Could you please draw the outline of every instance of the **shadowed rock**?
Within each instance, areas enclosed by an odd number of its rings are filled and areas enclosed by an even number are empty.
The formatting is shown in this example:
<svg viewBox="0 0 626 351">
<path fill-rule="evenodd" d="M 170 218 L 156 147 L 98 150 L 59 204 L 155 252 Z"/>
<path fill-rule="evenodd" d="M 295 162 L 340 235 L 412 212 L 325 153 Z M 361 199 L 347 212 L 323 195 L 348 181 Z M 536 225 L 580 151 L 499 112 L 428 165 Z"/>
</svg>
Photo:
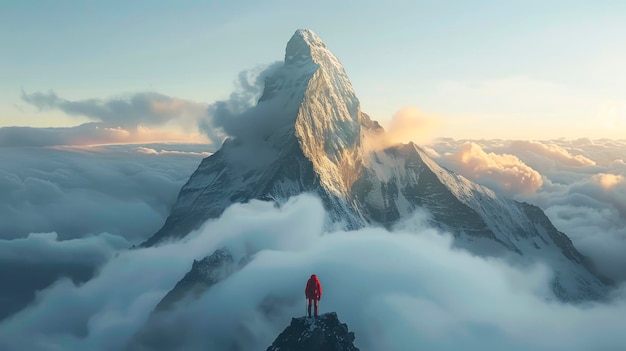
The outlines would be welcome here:
<svg viewBox="0 0 626 351">
<path fill-rule="evenodd" d="M 218 249 L 212 254 L 198 261 L 194 260 L 193 264 L 191 269 L 160 302 L 154 310 L 159 311 L 172 308 L 174 304 L 190 294 L 194 297 L 199 297 L 210 287 L 226 278 L 236 271 L 237 267 L 234 262 L 234 259 L 230 252 L 224 249 Z"/>
<path fill-rule="evenodd" d="M 347 325 L 340 322 L 336 313 L 332 312 L 323 314 L 318 317 L 314 318 L 303 317 L 299 318 L 293 318 L 290 325 L 277 337 L 267 351 L 358 351 L 359 349 L 354 346 L 355 337 L 354 333 L 349 331 Z"/>
</svg>

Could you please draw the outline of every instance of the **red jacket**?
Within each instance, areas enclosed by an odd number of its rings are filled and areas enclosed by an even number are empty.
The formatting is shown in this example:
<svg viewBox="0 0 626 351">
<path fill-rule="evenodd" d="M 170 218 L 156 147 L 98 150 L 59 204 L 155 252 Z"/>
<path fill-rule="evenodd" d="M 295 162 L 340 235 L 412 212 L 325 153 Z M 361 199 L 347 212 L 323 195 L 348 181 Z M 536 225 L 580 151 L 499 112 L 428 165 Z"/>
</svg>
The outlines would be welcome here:
<svg viewBox="0 0 626 351">
<path fill-rule="evenodd" d="M 316 275 L 312 275 L 308 281 L 306 287 L 305 292 L 306 298 L 311 299 L 320 300 L 320 299 L 322 295 L 322 288 L 320 283 Z"/>
</svg>

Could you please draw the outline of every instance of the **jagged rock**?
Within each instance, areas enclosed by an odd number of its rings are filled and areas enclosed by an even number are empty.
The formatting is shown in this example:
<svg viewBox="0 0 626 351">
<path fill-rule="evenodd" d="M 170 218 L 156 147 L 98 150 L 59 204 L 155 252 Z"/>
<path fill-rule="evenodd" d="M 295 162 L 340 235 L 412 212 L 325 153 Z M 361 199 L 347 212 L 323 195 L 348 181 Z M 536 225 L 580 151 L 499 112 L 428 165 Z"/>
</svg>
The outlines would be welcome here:
<svg viewBox="0 0 626 351">
<path fill-rule="evenodd" d="M 168 310 L 175 309 L 176 305 L 186 298 L 196 299 L 213 286 L 224 280 L 251 261 L 251 256 L 246 254 L 237 264 L 229 249 L 223 248 L 217 250 L 210 255 L 198 261 L 194 260 L 191 269 L 157 305 L 146 323 L 135 334 L 127 346 L 127 351 L 160 350 L 167 350 L 175 347 L 184 341 L 184 336 L 165 315 Z"/>
<path fill-rule="evenodd" d="M 307 317 L 293 318 L 290 325 L 277 337 L 267 351 L 358 351 L 359 349 L 354 346 L 355 337 L 354 333 L 349 331 L 347 325 L 340 322 L 335 311 L 311 318 Z"/>
<path fill-rule="evenodd" d="M 218 249 L 212 254 L 198 261 L 194 260 L 190 270 L 160 302 L 155 309 L 158 311 L 170 308 L 177 302 L 181 300 L 186 296 L 198 297 L 210 287 L 226 278 L 236 271 L 238 267 L 235 263 L 232 255 L 227 249 Z"/>
</svg>

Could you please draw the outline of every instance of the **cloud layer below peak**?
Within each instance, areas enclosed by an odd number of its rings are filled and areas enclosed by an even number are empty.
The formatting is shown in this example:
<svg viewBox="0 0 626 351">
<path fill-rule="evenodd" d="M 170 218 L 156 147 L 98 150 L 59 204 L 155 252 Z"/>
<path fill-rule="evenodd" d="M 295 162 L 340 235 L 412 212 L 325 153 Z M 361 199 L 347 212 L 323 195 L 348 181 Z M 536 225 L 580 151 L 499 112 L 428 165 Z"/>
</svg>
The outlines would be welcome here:
<svg viewBox="0 0 626 351">
<path fill-rule="evenodd" d="M 272 203 L 255 201 L 230 207 L 220 219 L 209 222 L 186 240 L 157 247 L 121 252 L 104 265 L 97 277 L 79 287 L 63 280 L 40 294 L 36 304 L 0 325 L 0 346 L 9 349 L 39 349 L 43 351 L 59 349 L 122 350 L 142 326 L 157 303 L 189 269 L 193 261 L 210 254 L 217 248 L 226 247 L 239 259 L 245 252 L 259 251 L 247 266 L 195 299 L 187 299 L 177 308 L 162 315 L 162 342 L 151 350 L 251 349 L 268 346 L 293 316 L 302 316 L 303 288 L 307 277 L 313 272 L 319 276 L 324 287 L 321 311 L 336 311 L 356 334 L 356 343 L 362 350 L 467 349 L 495 350 L 562 349 L 575 350 L 618 349 L 626 344 L 621 322 L 626 309 L 625 296 L 620 289 L 611 305 L 592 304 L 582 307 L 547 301 L 551 272 L 544 266 L 538 265 L 521 270 L 494 259 L 487 260 L 451 248 L 451 237 L 435 230 L 416 218 L 392 234 L 378 227 L 349 232 L 323 232 L 325 214 L 320 200 L 306 195 L 293 198 L 279 209 Z M 58 320 L 60 315 L 73 315 L 71 319 Z M 294 226 L 300 227 L 297 238 L 293 234 Z"/>
</svg>

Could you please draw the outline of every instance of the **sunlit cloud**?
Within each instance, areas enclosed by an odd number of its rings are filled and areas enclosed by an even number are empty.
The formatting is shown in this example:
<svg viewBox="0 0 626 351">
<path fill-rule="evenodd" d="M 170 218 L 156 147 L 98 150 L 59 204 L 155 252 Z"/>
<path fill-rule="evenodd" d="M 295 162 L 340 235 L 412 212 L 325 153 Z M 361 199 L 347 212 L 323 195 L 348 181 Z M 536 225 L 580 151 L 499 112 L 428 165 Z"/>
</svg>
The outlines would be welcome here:
<svg viewBox="0 0 626 351">
<path fill-rule="evenodd" d="M 207 104 L 176 98 L 153 92 L 142 92 L 106 99 L 89 99 L 72 101 L 58 96 L 55 92 L 41 93 L 42 92 L 27 93 L 22 91 L 22 100 L 35 107 L 43 114 L 52 110 L 61 111 L 68 115 L 86 117 L 95 121 L 71 127 L 45 128 L 19 127 L 8 127 L 0 128 L 0 146 L 48 146 L 71 145 L 90 145 L 124 143 L 169 142 L 183 142 L 200 143 L 221 142 L 221 139 L 212 140 L 199 131 L 198 122 L 206 113 Z"/>
<path fill-rule="evenodd" d="M 94 122 L 72 127 L 46 128 L 18 127 L 0 127 L 0 147 L 18 147 L 31 146 L 35 147 L 56 146 L 82 146 L 112 144 L 128 144 L 162 142 L 197 143 L 212 143 L 204 134 L 197 132 L 186 132 L 182 130 L 165 129 L 157 127 L 147 127 L 140 125 L 133 127 L 107 127 L 100 123 Z"/>
<path fill-rule="evenodd" d="M 463 145 L 454 153 L 449 153 L 444 156 L 445 164 L 453 170 L 472 180 L 488 186 L 509 195 L 524 194 L 532 194 L 544 184 L 540 173 L 528 166 L 517 157 L 510 154 L 497 154 L 492 152 L 486 153 L 478 144 L 469 142 Z"/>
<path fill-rule="evenodd" d="M 137 152 L 145 154 L 156 155 L 191 155 L 195 156 L 208 157 L 213 153 L 206 151 L 198 152 L 192 151 L 188 151 L 166 150 L 157 150 L 153 148 L 141 146 L 137 148 Z"/>
<path fill-rule="evenodd" d="M 439 117 L 424 113 L 419 109 L 412 107 L 407 107 L 400 110 L 394 114 L 386 128 L 387 136 L 391 143 L 405 143 L 412 142 L 420 144 L 429 142 L 433 136 L 433 132 L 440 124 Z"/>
<path fill-rule="evenodd" d="M 578 167 L 595 165 L 594 161 L 580 154 L 575 155 L 553 142 L 525 141 L 519 140 L 511 142 L 510 148 L 518 152 L 532 152 L 544 156 L 549 159 L 567 166 L 573 166 Z"/>
<path fill-rule="evenodd" d="M 592 180 L 600 184 L 604 189 L 609 190 L 613 188 L 617 185 L 624 182 L 625 178 L 621 175 L 609 174 L 598 174 L 593 177 Z"/>
<path fill-rule="evenodd" d="M 496 140 L 480 140 L 475 142 L 486 154 L 513 155 L 541 175 L 544 183 L 533 193 L 520 193 L 513 195 L 517 199 L 535 204 L 543 209 L 557 228 L 567 234 L 580 251 L 591 258 L 601 271 L 617 281 L 626 281 L 626 186 L 626 141 L 604 139 L 600 140 L 580 139 L 576 140 L 524 141 Z M 498 189 L 498 183 L 491 182 L 489 177 L 474 177 L 473 169 L 465 166 L 459 156 L 466 147 L 468 142 L 451 139 L 439 139 L 426 148 L 433 157 L 450 168 L 469 178 L 473 178 L 478 183 Z M 510 181 L 516 181 L 514 175 L 509 173 Z M 456 161 L 449 155 L 457 155 Z"/>
<path fill-rule="evenodd" d="M 111 126 L 161 125 L 173 119 L 179 118 L 184 115 L 194 115 L 198 117 L 203 114 L 206 108 L 206 104 L 194 102 L 169 96 L 154 92 L 141 92 L 108 99 L 90 99 L 74 101 L 59 97 L 53 90 L 46 93 L 39 92 L 29 93 L 22 91 L 22 100 L 34 106 L 41 111 L 52 109 L 60 110 L 70 115 L 84 116 L 99 121 Z"/>
<path fill-rule="evenodd" d="M 427 114 L 416 108 L 412 107 L 407 107 L 397 111 L 385 126 L 385 132 L 365 133 L 363 143 L 366 150 L 380 150 L 396 144 L 413 142 L 417 144 L 423 144 L 432 140 L 433 133 L 440 125 L 440 120 L 438 116 Z"/>
</svg>

